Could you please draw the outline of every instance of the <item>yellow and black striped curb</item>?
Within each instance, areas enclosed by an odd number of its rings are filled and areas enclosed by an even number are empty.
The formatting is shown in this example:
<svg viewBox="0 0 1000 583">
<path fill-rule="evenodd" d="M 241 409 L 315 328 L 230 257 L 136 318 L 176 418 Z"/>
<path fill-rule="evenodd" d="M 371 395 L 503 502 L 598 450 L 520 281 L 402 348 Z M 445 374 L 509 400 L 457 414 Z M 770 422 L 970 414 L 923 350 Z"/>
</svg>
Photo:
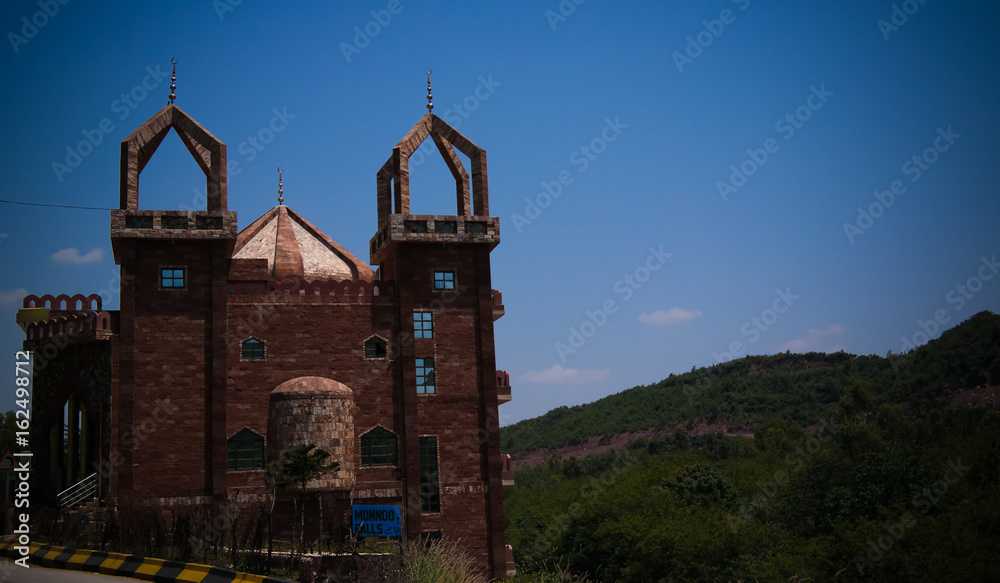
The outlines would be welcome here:
<svg viewBox="0 0 1000 583">
<path fill-rule="evenodd" d="M 29 562 L 40 566 L 78 570 L 166 583 L 292 583 L 284 580 L 234 571 L 205 565 L 162 560 L 118 553 L 68 548 L 37 543 L 29 543 Z M 13 540 L 1 543 L 0 555 L 16 560 L 23 557 L 20 551 L 14 548 L 18 544 Z"/>
</svg>

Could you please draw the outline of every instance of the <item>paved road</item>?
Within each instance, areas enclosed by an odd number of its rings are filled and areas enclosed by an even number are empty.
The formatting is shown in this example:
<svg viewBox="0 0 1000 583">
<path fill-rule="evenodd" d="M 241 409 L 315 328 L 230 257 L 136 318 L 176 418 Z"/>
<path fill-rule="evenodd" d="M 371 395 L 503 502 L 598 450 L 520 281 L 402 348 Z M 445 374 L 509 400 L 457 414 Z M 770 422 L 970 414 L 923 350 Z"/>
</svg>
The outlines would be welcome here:
<svg viewBox="0 0 1000 583">
<path fill-rule="evenodd" d="M 135 579 L 103 575 L 78 571 L 46 568 L 32 564 L 29 568 L 24 568 L 6 559 L 0 559 L 0 583 L 126 583 L 136 581 Z"/>
</svg>

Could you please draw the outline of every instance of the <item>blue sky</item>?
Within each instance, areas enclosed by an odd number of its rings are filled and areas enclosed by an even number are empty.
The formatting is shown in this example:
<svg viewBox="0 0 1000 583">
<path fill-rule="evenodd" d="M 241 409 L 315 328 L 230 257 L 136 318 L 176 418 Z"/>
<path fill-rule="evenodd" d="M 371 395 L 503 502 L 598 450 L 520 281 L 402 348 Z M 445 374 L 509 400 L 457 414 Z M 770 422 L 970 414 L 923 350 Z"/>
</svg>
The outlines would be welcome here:
<svg viewBox="0 0 1000 583">
<path fill-rule="evenodd" d="M 698 2 L 438 2 L 420 0 L 272 3 L 229 0 L 158 3 L 88 3 L 35 0 L 0 4 L 0 72 L 5 81 L 0 167 L 4 200 L 110 208 L 118 205 L 118 143 L 167 102 L 170 57 L 178 58 L 177 104 L 229 146 L 229 204 L 242 228 L 276 204 L 276 166 L 284 169 L 285 202 L 362 259 L 376 227 L 375 172 L 425 110 L 426 68 L 433 68 L 435 112 L 489 152 L 490 213 L 501 218 L 502 241 L 492 254 L 494 287 L 503 291 L 507 314 L 496 323 L 497 363 L 511 372 L 514 400 L 500 408 L 504 424 L 539 415 L 556 406 L 578 404 L 737 355 L 816 350 L 882 354 L 918 344 L 984 309 L 1000 311 L 997 163 L 1000 153 L 1000 42 L 995 33 L 1000 4 L 965 1 L 763 3 L 756 0 Z M 0 307 L 9 314 L 0 342 L 10 356 L 24 337 L 12 317 L 24 293 L 94 293 L 115 284 L 107 212 L 0 204 Z M 168 137 L 141 175 L 140 208 L 173 209 L 199 205 L 205 181 L 176 136 Z M 435 154 L 412 168 L 413 213 L 454 213 L 448 170 Z"/>
</svg>

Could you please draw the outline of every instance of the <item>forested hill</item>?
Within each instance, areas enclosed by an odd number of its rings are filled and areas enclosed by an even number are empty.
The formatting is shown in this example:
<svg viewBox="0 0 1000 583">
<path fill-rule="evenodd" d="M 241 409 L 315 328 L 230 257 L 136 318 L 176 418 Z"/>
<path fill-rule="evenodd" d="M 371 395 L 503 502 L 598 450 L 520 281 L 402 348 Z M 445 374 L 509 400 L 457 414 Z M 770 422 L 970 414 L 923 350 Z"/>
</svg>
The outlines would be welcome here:
<svg viewBox="0 0 1000 583">
<path fill-rule="evenodd" d="M 858 356 L 842 352 L 751 356 L 669 377 L 653 385 L 638 386 L 585 405 L 557 408 L 543 415 L 502 428 L 502 451 L 513 454 L 536 448 L 553 448 L 580 443 L 593 436 L 608 436 L 654 428 L 672 429 L 680 424 L 721 423 L 734 428 L 751 428 L 767 419 L 782 418 L 807 428 L 834 414 L 836 406 L 853 379 L 868 382 L 874 400 L 903 404 L 918 410 L 944 407 L 961 390 L 1000 384 L 1000 316 L 985 310 L 943 333 L 939 338 L 901 355 Z"/>
</svg>

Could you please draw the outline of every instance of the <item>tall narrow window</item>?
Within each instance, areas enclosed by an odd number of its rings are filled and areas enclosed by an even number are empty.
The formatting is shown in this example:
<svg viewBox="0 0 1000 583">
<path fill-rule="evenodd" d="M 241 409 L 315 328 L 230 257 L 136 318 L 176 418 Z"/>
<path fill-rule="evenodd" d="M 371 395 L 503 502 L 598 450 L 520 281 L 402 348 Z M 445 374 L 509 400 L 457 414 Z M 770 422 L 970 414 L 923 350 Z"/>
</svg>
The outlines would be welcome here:
<svg viewBox="0 0 1000 583">
<path fill-rule="evenodd" d="M 362 435 L 361 440 L 362 466 L 397 465 L 397 440 L 395 434 L 381 427 L 377 427 Z"/>
<path fill-rule="evenodd" d="M 265 357 L 265 343 L 257 339 L 252 338 L 242 342 L 242 358 L 245 360 L 263 360 Z"/>
<path fill-rule="evenodd" d="M 244 429 L 228 440 L 228 470 L 243 470 L 260 469 L 264 467 L 264 438 L 250 429 Z"/>
<path fill-rule="evenodd" d="M 419 437 L 420 480 L 421 511 L 426 513 L 435 512 L 440 512 L 440 499 L 437 454 L 437 437 Z"/>
<path fill-rule="evenodd" d="M 455 274 L 451 271 L 436 271 L 434 274 L 434 290 L 450 290 L 455 288 Z"/>
<path fill-rule="evenodd" d="M 433 327 L 432 312 L 418 312 L 414 312 L 414 338 L 433 338 Z"/>
<path fill-rule="evenodd" d="M 185 268 L 161 268 L 160 283 L 161 288 L 177 289 L 185 287 Z"/>
<path fill-rule="evenodd" d="M 415 358 L 416 366 L 416 385 L 418 394 L 432 394 L 436 392 L 436 387 L 434 363 L 434 358 Z"/>
</svg>

